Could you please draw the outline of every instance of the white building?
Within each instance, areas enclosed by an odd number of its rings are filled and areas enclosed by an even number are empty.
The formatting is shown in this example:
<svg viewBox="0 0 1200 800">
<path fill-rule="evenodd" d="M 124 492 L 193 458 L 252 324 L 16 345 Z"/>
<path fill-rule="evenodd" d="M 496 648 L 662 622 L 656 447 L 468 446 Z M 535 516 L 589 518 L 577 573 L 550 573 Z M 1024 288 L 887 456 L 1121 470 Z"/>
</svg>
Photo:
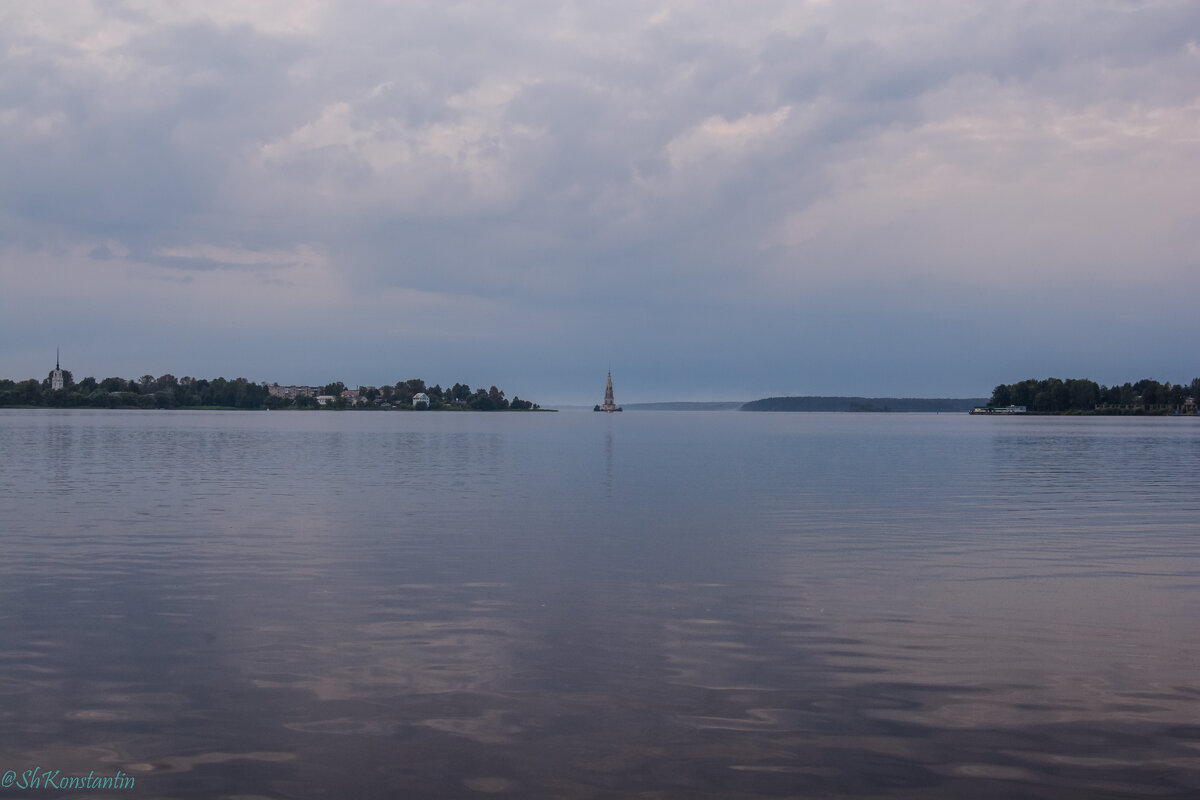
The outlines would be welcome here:
<svg viewBox="0 0 1200 800">
<path fill-rule="evenodd" d="M 290 400 L 294 400 L 298 397 L 303 396 L 316 396 L 321 391 L 320 387 L 300 386 L 292 385 L 286 386 L 282 386 L 277 383 L 274 383 L 267 386 L 269 393 L 274 396 Z"/>
<path fill-rule="evenodd" d="M 430 399 L 428 395 L 422 392 L 414 395 L 412 403 L 414 408 L 424 406 L 422 407 L 428 408 L 430 404 Z"/>
<path fill-rule="evenodd" d="M 60 367 L 58 351 L 56 349 L 56 367 L 51 373 L 51 390 L 60 390 L 64 388 L 64 374 Z"/>
</svg>

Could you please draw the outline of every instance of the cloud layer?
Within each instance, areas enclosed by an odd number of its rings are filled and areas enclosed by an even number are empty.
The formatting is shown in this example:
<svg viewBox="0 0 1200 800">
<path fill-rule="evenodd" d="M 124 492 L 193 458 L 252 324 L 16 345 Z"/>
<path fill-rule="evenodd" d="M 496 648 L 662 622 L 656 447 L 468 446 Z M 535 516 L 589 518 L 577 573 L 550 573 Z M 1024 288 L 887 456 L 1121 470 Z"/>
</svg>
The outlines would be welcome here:
<svg viewBox="0 0 1200 800">
<path fill-rule="evenodd" d="M 376 383 L 411 376 L 510 385 L 526 394 L 587 401 L 610 363 L 635 398 L 755 397 L 771 393 L 984 394 L 995 384 L 1046 373 L 1108 380 L 1194 378 L 1200 287 L 1200 9 L 1191 3 L 568 3 L 122 3 L 17 3 L 0 12 L 0 313 L 0 374 L 42 375 L 48 352 L 61 345 L 80 374 L 242 374 L 253 379 Z"/>
</svg>

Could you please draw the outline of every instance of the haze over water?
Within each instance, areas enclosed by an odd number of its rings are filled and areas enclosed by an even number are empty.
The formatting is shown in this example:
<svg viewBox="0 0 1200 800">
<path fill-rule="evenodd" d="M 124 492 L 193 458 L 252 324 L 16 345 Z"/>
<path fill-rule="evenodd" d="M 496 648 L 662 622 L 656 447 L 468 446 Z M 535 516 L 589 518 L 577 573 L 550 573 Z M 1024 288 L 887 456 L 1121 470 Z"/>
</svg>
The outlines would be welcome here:
<svg viewBox="0 0 1200 800">
<path fill-rule="evenodd" d="M 135 775 L 129 796 L 158 797 L 907 797 L 1193 797 L 1200 792 L 1200 538 L 1200 428 L 1194 419 L 972 418 L 965 415 L 679 413 L 559 414 L 0 411 L 0 769 Z"/>
</svg>

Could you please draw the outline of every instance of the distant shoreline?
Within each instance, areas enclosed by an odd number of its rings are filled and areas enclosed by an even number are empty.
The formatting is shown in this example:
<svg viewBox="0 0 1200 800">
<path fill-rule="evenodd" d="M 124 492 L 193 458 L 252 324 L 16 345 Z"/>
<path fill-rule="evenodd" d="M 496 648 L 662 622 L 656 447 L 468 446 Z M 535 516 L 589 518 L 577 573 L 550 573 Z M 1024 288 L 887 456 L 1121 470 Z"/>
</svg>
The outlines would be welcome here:
<svg viewBox="0 0 1200 800">
<path fill-rule="evenodd" d="M 974 407 L 987 404 L 987 398 L 877 398 L 834 396 L 790 396 L 766 398 L 745 403 L 740 407 L 740 411 L 763 412 L 841 412 L 864 413 L 901 413 L 968 412 Z"/>
<path fill-rule="evenodd" d="M 61 406 L 33 405 L 1 405 L 0 411 L 18 410 L 59 411 L 66 410 L 81 411 L 150 411 L 183 412 L 208 411 L 257 412 L 271 411 L 290 413 L 353 411 L 351 412 L 421 412 L 478 413 L 482 414 L 505 413 L 531 413 L 552 412 L 557 413 L 558 409 L 552 408 L 516 409 L 512 408 L 483 410 L 466 407 L 413 408 L 405 406 L 394 406 L 390 408 L 354 407 L 326 407 L 304 408 L 291 407 L 272 409 L 264 407 L 250 408 L 241 408 L 233 406 L 210 406 L 144 407 L 129 405 L 108 407 L 104 406 L 75 405 Z"/>
<path fill-rule="evenodd" d="M 658 402 L 625 404 L 624 409 L 632 411 L 719 411 L 738 410 L 745 404 L 740 401 L 681 401 L 669 402 Z"/>
</svg>

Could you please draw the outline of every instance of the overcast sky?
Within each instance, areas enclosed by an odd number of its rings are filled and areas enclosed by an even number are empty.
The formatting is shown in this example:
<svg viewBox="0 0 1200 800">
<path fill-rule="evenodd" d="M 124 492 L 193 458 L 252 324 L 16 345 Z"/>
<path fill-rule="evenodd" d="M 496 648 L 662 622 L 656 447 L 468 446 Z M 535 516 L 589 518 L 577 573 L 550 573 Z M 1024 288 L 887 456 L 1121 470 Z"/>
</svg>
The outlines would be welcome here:
<svg viewBox="0 0 1200 800">
<path fill-rule="evenodd" d="M 547 403 L 599 403 L 610 366 L 620 403 L 673 399 L 751 399 L 769 395 L 986 396 L 997 383 L 1054 375 L 1117 383 L 1146 377 L 1181 382 L 1200 374 L 1200 4 L 1193 2 L 623 2 L 204 2 L 3 2 L 0 26 L 0 378 L 45 377 L 58 346 L 76 378 L 172 374 L 302 383 L 381 384 L 412 377 L 491 386 Z"/>
</svg>

